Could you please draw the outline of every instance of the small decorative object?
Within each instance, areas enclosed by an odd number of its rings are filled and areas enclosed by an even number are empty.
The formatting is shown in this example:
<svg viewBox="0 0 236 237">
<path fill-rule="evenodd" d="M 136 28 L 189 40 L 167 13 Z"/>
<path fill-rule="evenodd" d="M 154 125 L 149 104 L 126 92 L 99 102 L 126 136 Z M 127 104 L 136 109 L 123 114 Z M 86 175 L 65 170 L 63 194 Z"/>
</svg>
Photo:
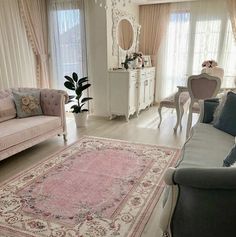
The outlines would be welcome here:
<svg viewBox="0 0 236 237">
<path fill-rule="evenodd" d="M 64 85 L 67 89 L 75 91 L 76 95 L 77 96 L 70 96 L 70 98 L 69 102 L 73 102 L 77 103 L 71 106 L 72 112 L 74 115 L 75 120 L 77 128 L 78 127 L 82 127 L 86 126 L 87 122 L 88 113 L 88 109 L 84 109 L 85 102 L 86 102 L 92 99 L 91 97 L 83 97 L 83 91 L 87 89 L 92 85 L 88 83 L 88 77 L 84 77 L 80 79 L 78 77 L 77 73 L 73 72 L 72 77 L 68 76 L 65 76 L 66 81 L 65 81 Z"/>
<path fill-rule="evenodd" d="M 143 55 L 144 66 L 142 67 L 151 67 L 152 66 L 151 59 L 150 55 Z"/>
<path fill-rule="evenodd" d="M 135 53 L 133 53 L 129 55 L 127 53 L 124 63 L 121 64 L 125 66 L 124 67 L 127 71 L 130 67 L 129 65 L 132 63 L 132 64 L 131 68 L 135 69 L 136 67 L 140 68 L 142 64 L 142 53 L 138 52 L 140 53 L 133 52 Z"/>
<path fill-rule="evenodd" d="M 211 68 L 218 66 L 218 63 L 214 60 L 207 60 L 202 63 L 202 67 Z"/>
</svg>

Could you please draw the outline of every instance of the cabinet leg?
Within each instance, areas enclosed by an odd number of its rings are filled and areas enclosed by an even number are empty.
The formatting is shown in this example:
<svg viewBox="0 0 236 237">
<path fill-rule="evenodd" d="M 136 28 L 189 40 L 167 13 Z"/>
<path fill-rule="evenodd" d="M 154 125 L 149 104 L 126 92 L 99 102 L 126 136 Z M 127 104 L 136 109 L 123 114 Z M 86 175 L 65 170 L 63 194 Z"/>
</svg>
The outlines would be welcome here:
<svg viewBox="0 0 236 237">
<path fill-rule="evenodd" d="M 162 107 L 161 105 L 158 109 L 159 117 L 160 121 L 159 122 L 158 127 L 159 129 L 162 122 L 162 114 L 161 113 Z"/>
<path fill-rule="evenodd" d="M 128 115 L 124 116 L 126 117 L 126 122 L 129 122 L 129 116 Z"/>
<path fill-rule="evenodd" d="M 63 135 L 64 142 L 67 142 L 67 134 L 66 133 L 64 134 Z"/>
<path fill-rule="evenodd" d="M 113 115 L 110 115 L 109 120 L 111 120 L 115 118 L 117 116 Z"/>
</svg>

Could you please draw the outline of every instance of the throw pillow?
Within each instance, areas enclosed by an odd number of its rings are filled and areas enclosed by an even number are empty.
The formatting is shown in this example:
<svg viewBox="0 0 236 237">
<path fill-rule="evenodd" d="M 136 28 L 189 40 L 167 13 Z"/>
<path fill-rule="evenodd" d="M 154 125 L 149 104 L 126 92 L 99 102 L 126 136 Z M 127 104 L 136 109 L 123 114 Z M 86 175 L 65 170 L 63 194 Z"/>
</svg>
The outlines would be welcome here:
<svg viewBox="0 0 236 237">
<path fill-rule="evenodd" d="M 224 106 L 218 120 L 213 124 L 214 127 L 232 135 L 232 136 L 236 136 L 236 94 L 232 92 L 228 92 L 226 101 L 225 102 Z"/>
<path fill-rule="evenodd" d="M 223 162 L 223 167 L 228 167 L 235 166 L 234 163 L 235 165 L 236 159 L 236 144 L 232 149 L 231 151 L 227 156 Z"/>
<path fill-rule="evenodd" d="M 217 98 L 214 98 L 210 99 L 204 100 L 204 114 L 202 122 L 205 123 L 211 123 L 213 120 L 213 115 L 215 111 L 219 104 L 219 99 Z"/>
<path fill-rule="evenodd" d="M 225 103 L 227 98 L 227 93 L 222 93 L 224 94 L 220 94 L 219 101 L 219 105 L 217 106 L 213 115 L 213 124 L 217 122 L 218 122 L 218 120 L 219 118 Z"/>
<path fill-rule="evenodd" d="M 6 121 L 8 120 L 16 117 L 16 110 L 14 102 L 12 97 L 8 96 L 8 97 L 0 99 L 0 122 Z"/>
<path fill-rule="evenodd" d="M 23 92 L 13 91 L 13 94 L 16 107 L 17 115 L 17 117 L 22 118 L 39 115 L 42 115 L 42 110 L 40 104 L 40 92 L 38 91 Z"/>
</svg>

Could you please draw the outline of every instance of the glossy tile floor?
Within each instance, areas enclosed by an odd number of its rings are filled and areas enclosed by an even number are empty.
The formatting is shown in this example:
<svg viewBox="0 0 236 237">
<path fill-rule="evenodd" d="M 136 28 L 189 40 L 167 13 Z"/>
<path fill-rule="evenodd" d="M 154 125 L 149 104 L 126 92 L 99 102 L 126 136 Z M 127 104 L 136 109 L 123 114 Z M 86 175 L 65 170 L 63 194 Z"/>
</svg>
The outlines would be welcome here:
<svg viewBox="0 0 236 237">
<path fill-rule="evenodd" d="M 85 135 L 118 139 L 141 143 L 162 145 L 181 148 L 185 141 L 187 115 L 185 114 L 182 122 L 183 126 L 183 130 L 175 133 L 173 129 L 176 121 L 175 111 L 169 110 L 163 110 L 163 121 L 159 130 L 157 127 L 159 120 L 157 109 L 155 106 L 141 112 L 138 118 L 135 116 L 128 122 L 126 122 L 124 117 L 118 117 L 112 121 L 102 118 L 90 117 L 86 128 L 76 128 L 72 115 L 68 114 L 67 118 L 68 138 L 68 142 L 65 144 L 62 137 L 55 137 L 22 152 L 14 156 L 8 158 L 0 162 L 0 182 L 5 180 L 30 167 L 40 161 L 43 160 L 65 146 L 77 141 L 81 137 Z M 162 235 L 158 225 L 161 209 L 161 199 L 155 209 L 143 233 L 142 237 L 158 237 Z M 197 115 L 192 118 L 196 122 Z"/>
</svg>

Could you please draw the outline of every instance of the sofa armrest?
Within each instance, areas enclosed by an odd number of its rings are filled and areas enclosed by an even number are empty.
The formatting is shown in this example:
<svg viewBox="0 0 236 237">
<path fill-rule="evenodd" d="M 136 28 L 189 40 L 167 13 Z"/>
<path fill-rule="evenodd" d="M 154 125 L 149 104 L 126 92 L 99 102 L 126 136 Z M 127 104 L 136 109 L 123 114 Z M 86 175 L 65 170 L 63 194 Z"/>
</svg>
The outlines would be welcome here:
<svg viewBox="0 0 236 237">
<path fill-rule="evenodd" d="M 216 109 L 219 104 L 219 99 L 217 98 L 213 98 L 211 99 L 201 100 L 199 103 L 200 107 L 200 111 L 199 122 L 204 123 L 211 123 L 213 121 L 214 117 L 215 116 L 213 116 Z"/>
<path fill-rule="evenodd" d="M 221 168 L 181 168 L 175 169 L 175 172 L 174 172 L 172 177 L 173 181 L 173 183 L 178 185 L 187 186 L 194 188 L 207 189 L 236 189 L 236 168 L 229 168 L 223 167 Z"/>
<path fill-rule="evenodd" d="M 66 132 L 66 128 L 65 109 L 65 104 L 68 100 L 68 95 L 65 91 L 61 90 L 49 89 L 40 89 L 41 99 L 41 104 L 42 110 L 44 115 L 54 116 L 58 116 L 61 117 L 62 121 L 63 127 L 64 132 Z"/>
<path fill-rule="evenodd" d="M 41 99 L 41 104 L 42 110 L 44 115 L 59 116 L 64 112 L 64 106 L 68 99 L 68 96 L 66 92 L 61 90 L 49 89 L 40 89 Z"/>
<path fill-rule="evenodd" d="M 188 236 L 195 237 L 210 237 L 235 236 L 236 233 L 234 225 L 236 216 L 235 206 L 236 207 L 236 168 L 177 168 L 172 174 L 172 178 L 174 185 L 170 185 L 178 187 L 178 195 L 177 200 L 170 223 L 170 229 L 173 236 L 178 237 Z"/>
</svg>

